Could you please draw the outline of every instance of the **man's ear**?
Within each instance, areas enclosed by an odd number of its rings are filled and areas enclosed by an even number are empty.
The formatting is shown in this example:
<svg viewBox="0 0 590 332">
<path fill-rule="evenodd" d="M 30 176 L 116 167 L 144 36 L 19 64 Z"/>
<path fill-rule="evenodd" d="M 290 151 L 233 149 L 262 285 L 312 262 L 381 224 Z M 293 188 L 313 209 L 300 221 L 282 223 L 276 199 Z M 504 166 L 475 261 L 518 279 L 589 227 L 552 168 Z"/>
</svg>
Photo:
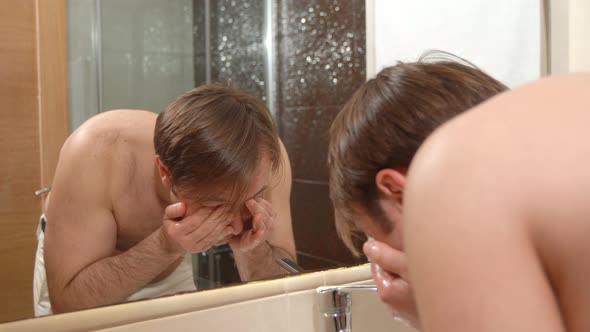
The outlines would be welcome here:
<svg viewBox="0 0 590 332">
<path fill-rule="evenodd" d="M 168 169 L 163 163 L 160 158 L 159 155 L 155 155 L 155 160 L 159 174 L 159 176 L 163 184 L 166 188 L 168 190 L 170 190 L 172 184 L 170 176 L 170 173 Z"/>
<path fill-rule="evenodd" d="M 379 196 L 386 199 L 390 199 L 395 201 L 401 205 L 403 198 L 403 192 L 405 188 L 406 184 L 406 177 L 403 173 L 399 171 L 394 169 L 386 168 L 378 172 L 375 177 L 375 182 Z"/>
</svg>

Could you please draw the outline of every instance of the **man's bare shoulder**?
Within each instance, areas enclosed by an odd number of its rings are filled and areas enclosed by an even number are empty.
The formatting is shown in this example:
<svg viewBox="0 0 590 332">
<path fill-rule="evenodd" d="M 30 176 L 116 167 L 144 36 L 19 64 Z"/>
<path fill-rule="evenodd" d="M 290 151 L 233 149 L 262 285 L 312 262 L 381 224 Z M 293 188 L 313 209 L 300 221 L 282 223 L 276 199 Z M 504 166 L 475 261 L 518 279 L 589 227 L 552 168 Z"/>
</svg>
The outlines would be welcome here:
<svg viewBox="0 0 590 332">
<path fill-rule="evenodd" d="M 155 124 L 156 114 L 147 111 L 131 110 L 113 110 L 107 112 L 101 113 L 91 118 L 84 123 L 72 133 L 63 146 L 62 150 L 73 150 L 78 154 L 92 153 L 96 156 L 99 153 L 104 153 L 102 157 L 110 158 L 119 146 L 145 141 L 151 141 L 153 134 L 153 129 Z"/>
<path fill-rule="evenodd" d="M 74 132 L 70 138 L 75 140 L 89 137 L 93 139 L 98 139 L 100 143 L 113 143 L 118 138 L 128 136 L 132 137 L 142 135 L 140 136 L 152 135 L 157 114 L 148 111 L 136 110 L 122 110 L 113 110 L 101 113 L 91 118 L 85 122 Z"/>
<path fill-rule="evenodd" d="M 117 177 L 126 176 L 122 172 L 129 167 L 120 167 L 129 164 L 133 164 L 139 153 L 153 149 L 152 140 L 156 114 L 144 111 L 124 110 L 114 110 L 94 116 L 79 127 L 66 141 L 61 149 L 56 174 L 56 185 L 63 185 L 64 174 L 74 177 L 83 176 L 89 180 L 94 179 L 98 183 L 107 179 L 111 182 L 116 181 Z"/>
</svg>

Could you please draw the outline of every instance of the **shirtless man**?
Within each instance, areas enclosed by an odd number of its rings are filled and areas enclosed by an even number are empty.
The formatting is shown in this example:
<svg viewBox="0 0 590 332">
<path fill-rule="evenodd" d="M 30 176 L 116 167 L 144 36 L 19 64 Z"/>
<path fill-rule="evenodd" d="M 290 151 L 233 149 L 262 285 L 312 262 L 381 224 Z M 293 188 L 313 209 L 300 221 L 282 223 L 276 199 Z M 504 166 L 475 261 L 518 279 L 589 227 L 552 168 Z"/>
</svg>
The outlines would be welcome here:
<svg viewBox="0 0 590 332">
<path fill-rule="evenodd" d="M 41 308 L 39 313 L 64 312 L 116 303 L 131 299 L 155 296 L 194 288 L 189 254 L 203 252 L 213 246 L 229 242 L 242 280 L 246 281 L 278 275 L 284 273 L 274 260 L 284 257 L 295 259 L 295 249 L 291 225 L 289 200 L 291 181 L 289 162 L 270 113 L 262 102 L 255 98 L 228 86 L 213 84 L 197 88 L 174 100 L 160 115 L 143 111 L 120 110 L 103 113 L 90 119 L 71 135 L 62 148 L 51 192 L 45 211 L 47 220 L 40 255 L 44 252 L 50 308 Z M 158 291 L 141 293 L 155 283 Z M 182 268 L 184 275 L 172 277 Z"/>
<path fill-rule="evenodd" d="M 590 121 L 590 103 L 586 95 L 590 90 L 590 74 L 578 74 L 542 80 L 496 97 L 449 122 L 428 138 L 412 162 L 407 181 L 386 168 L 374 178 L 378 196 L 362 203 L 359 207 L 378 206 L 382 214 L 357 209 L 358 218 L 353 224 L 376 239 L 365 244 L 364 251 L 373 257 L 373 263 L 397 274 L 393 275 L 382 269 L 375 274 L 381 297 L 392 310 L 409 308 L 410 292 L 414 289 L 419 315 L 403 317 L 415 320 L 424 331 L 525 331 L 548 332 L 565 331 L 580 332 L 590 330 L 590 291 L 587 286 L 590 275 L 590 222 L 590 207 L 588 203 L 590 176 L 586 162 L 590 151 L 587 126 Z"/>
<path fill-rule="evenodd" d="M 590 74 L 576 74 L 542 80 L 495 98 L 448 123 L 430 137 L 418 153 L 409 173 L 404 205 L 405 236 L 410 278 L 415 290 L 423 331 L 492 331 L 581 332 L 590 331 L 590 289 L 587 284 L 590 279 L 590 142 L 588 131 L 590 120 Z"/>
<path fill-rule="evenodd" d="M 381 299 L 387 303 L 396 317 L 402 318 L 418 328 L 419 321 L 411 286 L 406 273 L 404 246 L 402 234 L 402 198 L 405 187 L 406 172 L 417 150 L 427 136 L 441 124 L 468 109 L 507 89 L 507 87 L 478 69 L 458 62 L 456 58 L 434 54 L 436 61 L 430 61 L 430 54 L 415 63 L 403 63 L 383 69 L 378 75 L 361 86 L 338 115 L 332 125 L 329 155 L 330 191 L 336 214 L 336 224 L 339 234 L 352 250 L 356 251 L 351 240 L 351 233 L 359 231 L 374 237 L 364 245 L 365 254 L 371 259 L 372 271 Z M 389 235 L 387 244 L 376 240 L 383 240 L 382 233 Z"/>
</svg>

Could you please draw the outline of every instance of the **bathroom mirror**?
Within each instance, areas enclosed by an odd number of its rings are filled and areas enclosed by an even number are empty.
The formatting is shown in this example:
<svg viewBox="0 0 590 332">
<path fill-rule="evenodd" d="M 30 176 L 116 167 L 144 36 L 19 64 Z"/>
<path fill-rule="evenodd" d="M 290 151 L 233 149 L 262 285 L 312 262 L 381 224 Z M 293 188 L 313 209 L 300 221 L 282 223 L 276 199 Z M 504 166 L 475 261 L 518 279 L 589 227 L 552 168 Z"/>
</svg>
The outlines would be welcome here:
<svg viewBox="0 0 590 332">
<path fill-rule="evenodd" d="M 337 237 L 333 222 L 333 214 L 328 194 L 326 159 L 329 127 L 333 118 L 355 89 L 365 81 L 365 0 L 314 1 L 239 0 L 63 0 L 64 16 L 50 16 L 48 20 L 60 20 L 67 30 L 67 39 L 51 41 L 67 49 L 67 64 L 68 124 L 70 133 L 94 115 L 113 109 L 139 109 L 158 113 L 176 97 L 197 86 L 210 82 L 232 81 L 234 85 L 257 96 L 265 102 L 273 114 L 283 142 L 290 157 L 292 173 L 291 214 L 298 265 L 308 272 L 360 264 L 365 260 L 354 258 Z M 221 246 L 192 256 L 193 278 L 198 290 L 230 286 L 241 282 L 229 246 Z M 30 310 L 33 302 L 29 295 L 24 295 L 21 302 Z M 32 278 L 33 266 L 31 261 L 24 270 L 27 278 Z M 37 210 L 45 193 L 41 192 L 33 205 L 32 210 Z M 25 236 L 36 242 L 34 229 L 29 229 Z M 36 217 L 28 217 L 27 221 L 34 225 Z M 26 247 L 34 253 L 36 243 Z M 32 0 L 32 14 L 38 3 Z M 32 196 L 38 187 L 26 194 Z M 61 123 L 61 118 L 49 119 Z M 287 276 L 286 271 L 276 277 Z"/>
<path fill-rule="evenodd" d="M 413 61 L 426 49 L 436 48 L 457 53 L 485 69 L 489 68 L 478 41 L 491 39 L 476 36 L 466 45 L 454 46 L 453 41 L 442 43 L 424 39 L 421 44 L 411 46 L 398 41 L 418 40 L 413 21 L 426 31 L 440 31 L 442 26 L 424 24 L 432 21 L 407 17 L 405 29 L 393 27 L 393 22 L 400 22 L 405 13 L 440 14 L 442 22 L 451 13 L 435 6 L 423 11 L 418 4 L 404 4 L 407 8 L 401 10 L 388 0 L 115 0 L 70 0 L 64 3 L 68 13 L 62 18 L 67 24 L 67 54 L 69 107 L 69 132 L 73 131 L 88 118 L 110 109 L 141 109 L 158 113 L 175 97 L 201 84 L 228 80 L 261 98 L 273 113 L 291 162 L 292 173 L 291 214 L 298 263 L 306 272 L 364 263 L 364 258 L 354 258 L 336 236 L 328 191 L 326 156 L 329 127 L 333 118 L 356 89 L 380 68 L 400 60 Z M 240 282 L 229 247 L 221 246 L 192 257 L 194 281 L 200 290 L 230 286 Z M 539 34 L 538 48 L 519 59 L 526 62 L 533 76 L 542 74 L 541 11 L 537 5 L 538 15 L 530 17 L 510 16 L 528 28 L 531 21 L 538 20 L 532 31 Z M 513 73 L 513 68 L 523 68 L 520 61 L 495 63 L 499 69 Z M 488 0 L 477 2 L 466 2 L 486 13 L 494 12 Z M 466 9 L 465 16 L 472 25 L 479 20 Z M 523 11 L 538 1 L 521 0 Z M 495 58 L 516 57 L 521 50 Z M 401 37 L 392 43 L 392 28 Z"/>
<path fill-rule="evenodd" d="M 224 0 L 69 0 L 68 5 L 69 98 L 70 131 L 95 114 L 114 109 L 140 109 L 158 113 L 174 98 L 195 87 L 206 83 L 228 81 L 262 99 L 273 113 L 282 140 L 290 157 L 293 179 L 291 197 L 292 222 L 299 266 L 308 271 L 358 264 L 363 260 L 354 258 L 336 237 L 328 194 L 326 160 L 328 129 L 332 119 L 355 89 L 365 80 L 365 0 L 320 1 Z M 221 246 L 192 257 L 197 289 L 208 289 L 240 282 L 229 246 Z"/>
</svg>

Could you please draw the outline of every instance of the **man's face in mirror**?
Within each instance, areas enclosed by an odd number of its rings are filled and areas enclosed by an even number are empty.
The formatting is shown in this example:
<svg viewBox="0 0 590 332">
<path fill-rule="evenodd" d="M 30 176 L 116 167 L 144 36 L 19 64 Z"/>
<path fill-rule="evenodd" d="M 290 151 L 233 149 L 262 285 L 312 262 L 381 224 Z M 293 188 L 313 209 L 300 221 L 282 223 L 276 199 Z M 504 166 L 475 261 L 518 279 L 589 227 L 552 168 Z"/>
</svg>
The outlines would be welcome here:
<svg viewBox="0 0 590 332">
<path fill-rule="evenodd" d="M 222 185 L 213 188 L 178 191 L 171 189 L 170 194 L 173 203 L 182 202 L 186 204 L 187 208 L 185 216 L 189 216 L 200 210 L 204 209 L 212 211 L 223 210 L 224 214 L 221 222 L 225 225 L 229 234 L 215 244 L 215 246 L 226 244 L 232 237 L 237 236 L 248 230 L 252 229 L 252 224 L 253 214 L 246 204 L 249 200 L 268 199 L 267 194 L 269 188 L 271 177 L 273 173 L 271 160 L 268 156 L 264 155 L 260 159 L 253 173 L 248 182 L 246 190 L 246 195 L 233 195 L 232 190 L 229 185 Z M 246 197 L 237 203 L 232 202 L 233 196 Z"/>
</svg>

